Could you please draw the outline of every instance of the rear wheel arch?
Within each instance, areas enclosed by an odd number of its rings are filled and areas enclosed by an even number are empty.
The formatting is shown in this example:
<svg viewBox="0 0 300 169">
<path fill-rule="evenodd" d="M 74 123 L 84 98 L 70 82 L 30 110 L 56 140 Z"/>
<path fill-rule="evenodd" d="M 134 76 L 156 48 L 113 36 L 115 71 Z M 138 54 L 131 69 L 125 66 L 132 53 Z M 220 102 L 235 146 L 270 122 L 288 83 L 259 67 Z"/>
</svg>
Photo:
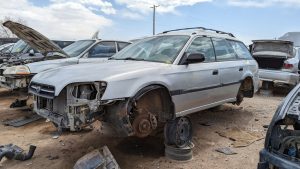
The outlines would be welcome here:
<svg viewBox="0 0 300 169">
<path fill-rule="evenodd" d="M 241 86 L 242 87 L 240 87 L 243 92 L 243 94 L 245 97 L 252 98 L 254 95 L 254 82 L 252 77 L 250 76 L 245 77 L 242 81 Z"/>
</svg>

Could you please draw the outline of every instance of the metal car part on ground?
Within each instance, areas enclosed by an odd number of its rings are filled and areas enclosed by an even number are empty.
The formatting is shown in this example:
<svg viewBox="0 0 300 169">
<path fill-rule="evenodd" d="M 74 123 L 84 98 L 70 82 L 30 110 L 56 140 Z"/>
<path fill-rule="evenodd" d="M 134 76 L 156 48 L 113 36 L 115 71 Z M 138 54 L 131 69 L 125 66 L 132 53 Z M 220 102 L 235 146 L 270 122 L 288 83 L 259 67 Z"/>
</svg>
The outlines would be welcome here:
<svg viewBox="0 0 300 169">
<path fill-rule="evenodd" d="M 300 54 L 299 56 L 300 51 L 298 47 L 294 47 L 293 42 L 289 41 L 277 40 L 255 40 L 251 46 L 250 49 L 254 58 L 258 62 L 259 68 L 259 76 L 261 81 L 266 82 L 271 82 L 276 84 L 295 85 L 299 82 L 298 66 Z"/>
<path fill-rule="evenodd" d="M 245 45 L 229 33 L 202 28 L 197 28 L 193 31 L 170 31 L 136 42 L 115 55 L 106 62 L 82 64 L 63 67 L 42 72 L 33 77 L 28 90 L 34 95 L 34 111 L 53 122 L 57 124 L 58 128 L 68 128 L 72 131 L 78 131 L 98 119 L 112 124 L 121 136 L 129 136 L 146 137 L 165 124 L 167 129 L 174 125 L 179 126 L 166 133 L 178 134 L 179 137 L 175 137 L 171 134 L 164 134 L 169 142 L 179 147 L 183 146 L 190 141 L 192 133 L 190 129 L 191 123 L 186 115 L 227 103 L 239 104 L 243 101 L 243 97 L 252 97 L 258 88 L 258 67 Z"/>
<path fill-rule="evenodd" d="M 288 95 L 281 104 L 276 111 L 270 124 L 266 135 L 264 149 L 260 151 L 260 161 L 257 168 L 260 169 L 271 169 L 275 168 L 286 169 L 300 169 L 300 113 L 299 109 L 300 103 L 300 84 L 298 84 Z"/>
<path fill-rule="evenodd" d="M 112 154 L 106 145 L 98 150 L 95 150 L 85 155 L 78 160 L 74 166 L 73 169 L 120 169 L 119 165 L 118 164 L 114 158 Z"/>
<path fill-rule="evenodd" d="M 15 160 L 25 161 L 31 159 L 34 154 L 35 150 L 36 150 L 36 146 L 32 145 L 30 145 L 28 152 L 29 153 L 24 153 L 24 150 L 21 148 L 17 146 L 12 144 L 7 144 L 9 145 L 0 146 L 0 162 L 4 156 L 5 157 L 10 160 L 14 159 Z"/>
</svg>

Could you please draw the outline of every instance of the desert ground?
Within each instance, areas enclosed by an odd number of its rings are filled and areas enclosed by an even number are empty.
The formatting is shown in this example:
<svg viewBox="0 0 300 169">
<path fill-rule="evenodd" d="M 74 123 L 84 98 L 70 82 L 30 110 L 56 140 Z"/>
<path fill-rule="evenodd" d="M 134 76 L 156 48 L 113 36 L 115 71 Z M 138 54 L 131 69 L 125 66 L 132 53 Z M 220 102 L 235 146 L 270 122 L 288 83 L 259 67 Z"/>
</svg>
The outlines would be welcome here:
<svg viewBox="0 0 300 169">
<path fill-rule="evenodd" d="M 193 150 L 193 159 L 186 162 L 179 162 L 168 159 L 164 157 L 164 149 L 163 134 L 142 139 L 138 138 L 118 138 L 110 127 L 99 122 L 95 122 L 94 129 L 86 130 L 77 133 L 71 132 L 65 132 L 55 140 L 52 136 L 56 133 L 56 129 L 51 122 L 46 122 L 45 118 L 18 128 L 7 126 L 0 124 L 0 146 L 11 143 L 15 144 L 24 149 L 27 150 L 30 144 L 36 145 L 37 149 L 32 159 L 23 162 L 19 161 L 3 159 L 0 163 L 0 168 L 7 169 L 41 169 L 45 168 L 50 169 L 54 168 L 67 169 L 72 168 L 77 160 L 87 153 L 102 146 L 107 145 L 122 169 L 144 168 L 147 169 L 153 168 L 158 169 L 170 168 L 171 169 L 220 169 L 252 169 L 256 168 L 259 157 L 259 152 L 263 147 L 264 141 L 263 137 L 245 147 L 238 148 L 234 147 L 234 141 L 219 135 L 218 133 L 237 128 L 243 131 L 259 133 L 264 136 L 267 129 L 262 126 L 268 125 L 277 107 L 287 93 L 284 92 L 273 96 L 257 95 L 253 98 L 247 99 L 239 106 L 227 104 L 220 107 L 197 113 L 191 115 L 194 128 L 194 133 L 193 142 L 196 146 Z M 17 95 L 4 89 L 0 89 L 0 123 L 4 121 L 13 119 L 31 114 L 33 112 L 23 109 L 9 109 L 10 103 L 16 99 Z M 230 155 L 226 155 L 215 151 L 216 148 L 228 147 L 238 154 Z"/>
</svg>

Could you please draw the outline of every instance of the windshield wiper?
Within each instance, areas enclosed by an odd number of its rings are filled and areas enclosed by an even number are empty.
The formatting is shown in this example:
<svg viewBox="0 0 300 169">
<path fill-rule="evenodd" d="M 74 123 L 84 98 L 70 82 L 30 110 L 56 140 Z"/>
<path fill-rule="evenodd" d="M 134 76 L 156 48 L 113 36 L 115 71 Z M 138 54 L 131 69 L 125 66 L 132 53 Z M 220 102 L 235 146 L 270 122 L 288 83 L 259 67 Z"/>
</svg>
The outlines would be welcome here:
<svg viewBox="0 0 300 169">
<path fill-rule="evenodd" d="M 114 59 L 115 60 L 128 60 L 141 61 L 145 61 L 145 59 L 137 58 L 130 57 L 122 58 L 115 58 L 112 57 L 108 59 L 110 60 Z"/>
</svg>

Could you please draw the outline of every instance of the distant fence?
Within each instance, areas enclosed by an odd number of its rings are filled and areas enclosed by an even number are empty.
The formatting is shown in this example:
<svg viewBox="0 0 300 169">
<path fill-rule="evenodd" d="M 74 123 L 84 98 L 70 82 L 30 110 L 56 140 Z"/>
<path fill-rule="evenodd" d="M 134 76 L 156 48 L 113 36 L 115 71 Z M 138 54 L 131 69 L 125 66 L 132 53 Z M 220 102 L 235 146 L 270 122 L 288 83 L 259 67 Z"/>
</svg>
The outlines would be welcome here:
<svg viewBox="0 0 300 169">
<path fill-rule="evenodd" d="M 16 38 L 0 38 L 0 45 L 2 45 L 8 43 L 14 43 L 18 41 L 20 39 Z"/>
</svg>

